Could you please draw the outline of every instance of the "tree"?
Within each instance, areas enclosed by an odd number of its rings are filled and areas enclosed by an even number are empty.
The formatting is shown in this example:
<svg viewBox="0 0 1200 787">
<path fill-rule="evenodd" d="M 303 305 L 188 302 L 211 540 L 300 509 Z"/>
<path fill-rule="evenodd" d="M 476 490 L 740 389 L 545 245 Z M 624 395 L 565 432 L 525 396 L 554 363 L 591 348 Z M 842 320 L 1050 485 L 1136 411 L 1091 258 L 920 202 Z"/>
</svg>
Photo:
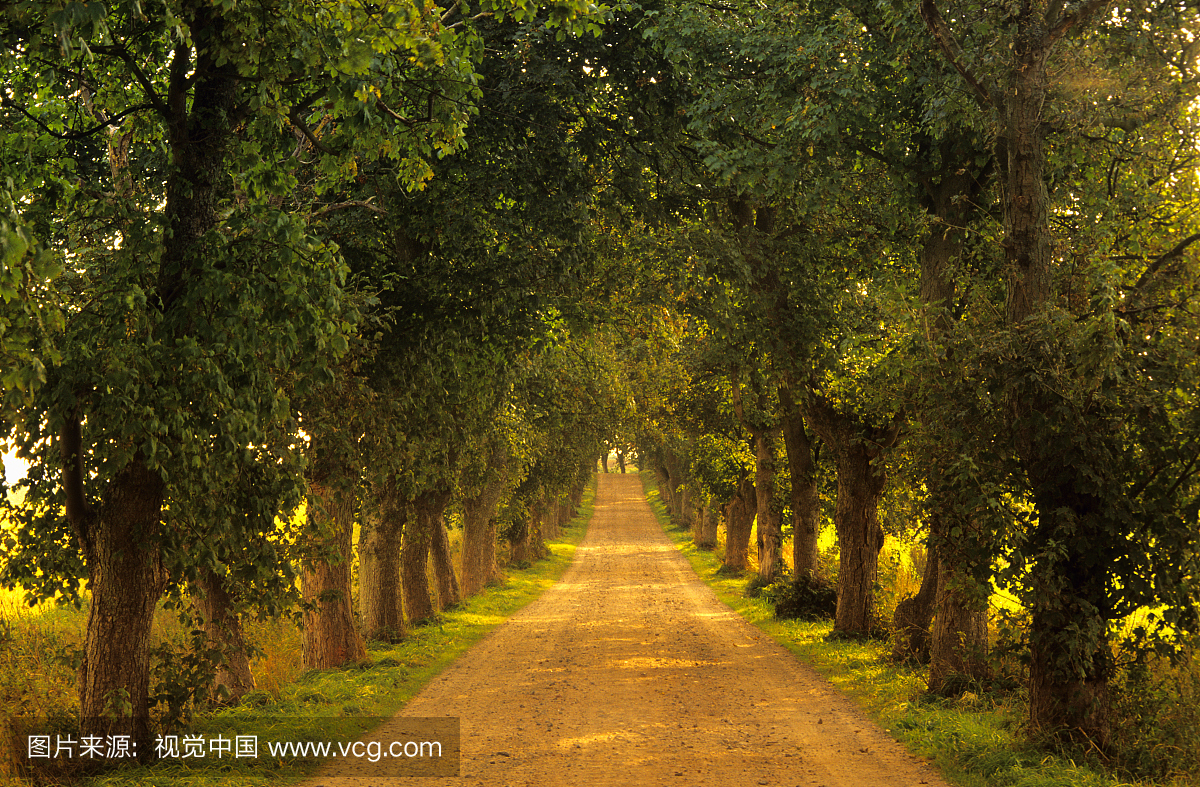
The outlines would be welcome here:
<svg viewBox="0 0 1200 787">
<path fill-rule="evenodd" d="M 334 206 L 312 205 L 355 173 L 360 160 L 392 158 L 402 179 L 416 187 L 429 175 L 427 159 L 457 146 L 469 107 L 474 39 L 447 13 L 429 6 L 295 5 L 269 0 L 225 8 L 190 1 L 169 9 L 129 3 L 56 6 L 37 2 L 4 11 L 4 126 L 9 136 L 23 134 L 54 157 L 25 159 L 27 184 L 42 184 L 26 211 L 42 241 L 71 265 L 58 287 L 70 302 L 59 354 L 36 400 L 19 410 L 11 438 L 38 467 L 28 483 L 32 502 L 65 511 L 69 532 L 44 513 L 25 513 L 28 540 L 80 550 L 92 602 L 80 681 L 81 714 L 87 734 L 131 734 L 148 757 L 148 635 L 154 607 L 170 579 L 195 573 L 194 545 L 242 538 L 226 519 L 208 523 L 191 516 L 239 462 L 261 460 L 296 485 L 295 421 L 281 375 L 290 370 L 293 395 L 325 380 L 358 316 L 341 292 L 344 269 L 335 249 L 310 232 L 306 219 Z M 274 528 L 274 517 L 255 514 L 239 523 L 253 533 Z M 579 23 L 578 7 L 562 6 L 554 12 L 559 23 Z M 256 446 L 289 446 L 282 464 Z M 20 147 L 11 149 L 3 168 L 17 168 Z M 59 161 L 79 161 L 69 177 Z M 291 502 L 275 496 L 275 512 Z M 69 557 L 55 568 L 78 568 Z"/>
<path fill-rule="evenodd" d="M 1003 188 L 1004 324 L 993 326 L 987 340 L 974 336 L 987 389 L 1004 415 L 1000 429 L 1016 463 L 1009 470 L 1036 511 L 1016 535 L 1013 579 L 1022 590 L 1031 612 L 1030 718 L 1035 730 L 1067 737 L 1081 735 L 1103 747 L 1108 738 L 1112 623 L 1142 604 L 1163 605 L 1176 628 L 1192 629 L 1196 620 L 1195 590 L 1178 572 L 1195 558 L 1188 503 L 1178 493 L 1193 483 L 1189 461 L 1159 446 L 1190 434 L 1194 403 L 1174 399 L 1158 386 L 1190 379 L 1195 359 L 1178 353 L 1177 333 L 1189 320 L 1174 309 L 1172 295 L 1158 303 L 1153 334 L 1142 323 L 1141 285 L 1156 278 L 1176 294 L 1195 285 L 1179 268 L 1158 279 L 1191 243 L 1189 211 L 1164 207 L 1164 187 L 1191 203 L 1193 189 L 1160 180 L 1170 167 L 1140 144 L 1165 133 L 1170 149 L 1196 134 L 1188 104 L 1195 92 L 1194 50 L 1180 31 L 1192 24 L 1193 9 L 1151 4 L 1101 14 L 1106 4 L 1025 3 L 1001 20 L 985 12 L 972 30 L 928 0 L 920 6 L 929 31 L 995 128 Z M 1080 66 L 1133 87 L 1126 99 L 1110 85 L 1098 91 L 1071 80 Z M 977 42 L 981 33 L 1011 42 L 1009 58 L 995 58 Z M 1098 151 L 1109 168 L 1104 176 L 1081 164 Z M 1160 250 L 1147 259 L 1139 245 L 1143 237 Z M 1139 214 L 1156 213 L 1151 233 Z M 1158 456 L 1153 467 L 1128 458 Z M 1162 473 L 1174 479 L 1165 489 L 1155 483 Z M 1178 549 L 1170 558 L 1160 550 L 1168 542 Z M 1067 77 L 1052 80 L 1052 66 Z M 1143 89 L 1154 83 L 1157 97 Z M 1143 578 L 1154 573 L 1153 589 Z M 1118 147 L 1127 155 L 1107 156 Z"/>
</svg>

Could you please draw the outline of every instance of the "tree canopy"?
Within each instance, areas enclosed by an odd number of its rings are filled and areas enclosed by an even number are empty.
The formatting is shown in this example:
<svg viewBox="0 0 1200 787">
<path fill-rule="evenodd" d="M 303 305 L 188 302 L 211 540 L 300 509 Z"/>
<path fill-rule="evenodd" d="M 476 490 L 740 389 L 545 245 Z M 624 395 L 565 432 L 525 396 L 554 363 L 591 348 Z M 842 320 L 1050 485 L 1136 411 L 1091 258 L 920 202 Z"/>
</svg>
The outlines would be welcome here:
<svg viewBox="0 0 1200 787">
<path fill-rule="evenodd" d="M 866 637 L 887 626 L 878 611 L 878 559 L 886 534 L 922 538 L 928 549 L 927 583 L 906 610 L 913 654 L 928 656 L 935 691 L 988 677 L 989 593 L 1000 587 L 1018 598 L 1033 729 L 1105 743 L 1112 723 L 1108 693 L 1119 648 L 1167 653 L 1200 627 L 1200 314 L 1196 7 L 1176 2 L 870 3 L 842 0 L 534 4 L 531 0 L 437 3 L 30 1 L 0 9 L 0 405 L 6 446 L 33 464 L 9 501 L 2 579 L 37 598 L 89 604 L 78 713 L 88 729 L 149 736 L 149 627 L 162 597 L 207 620 L 227 672 L 240 651 L 237 616 L 255 607 L 304 616 L 310 667 L 366 658 L 361 636 L 389 638 L 496 577 L 497 544 L 515 561 L 532 559 L 601 456 L 633 447 L 664 484 L 672 513 L 710 547 L 724 522 L 727 570 L 758 566 L 757 584 L 825 582 L 817 541 L 826 521 L 837 538 L 837 634 Z M 463 522 L 463 588 L 458 588 L 447 532 Z M 354 561 L 360 561 L 360 625 L 352 608 Z"/>
</svg>

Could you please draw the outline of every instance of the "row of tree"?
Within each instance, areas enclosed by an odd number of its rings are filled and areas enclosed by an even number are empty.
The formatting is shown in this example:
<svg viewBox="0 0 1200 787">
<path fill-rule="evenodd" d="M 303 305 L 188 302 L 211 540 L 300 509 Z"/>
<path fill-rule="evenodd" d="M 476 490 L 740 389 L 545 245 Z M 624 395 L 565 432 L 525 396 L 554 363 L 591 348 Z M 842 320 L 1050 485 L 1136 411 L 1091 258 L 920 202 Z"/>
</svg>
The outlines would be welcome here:
<svg viewBox="0 0 1200 787">
<path fill-rule="evenodd" d="M 1108 743 L 1117 648 L 1170 653 L 1197 626 L 1200 522 L 1200 315 L 1196 314 L 1198 216 L 1195 6 L 1182 3 L 886 3 L 812 0 L 784 4 L 671 2 L 647 12 L 644 35 L 658 46 L 687 123 L 678 141 L 708 178 L 680 181 L 679 195 L 706 186 L 660 247 L 680 275 L 671 284 L 682 323 L 669 405 L 655 411 L 641 447 L 653 460 L 676 517 L 694 524 L 697 542 L 712 544 L 723 521 L 727 566 L 745 569 L 752 523 L 756 521 L 759 584 L 781 576 L 784 517 L 793 537 L 793 580 L 807 583 L 817 572 L 821 489 L 833 495 L 838 551 L 836 632 L 857 637 L 879 628 L 875 589 L 884 534 L 880 501 L 897 514 L 888 529 L 927 540 L 929 559 L 920 592 L 897 611 L 898 655 L 930 660 L 930 688 L 947 692 L 989 676 L 989 599 L 1000 586 L 1024 605 L 1017 628 L 1027 650 L 1031 727 L 1041 733 Z M 1135 612 L 1150 614 L 1131 634 L 1125 624 Z"/>
<path fill-rule="evenodd" d="M 9 498 L 3 579 L 31 596 L 90 605 L 78 686 L 85 734 L 129 734 L 151 753 L 151 624 L 164 600 L 203 632 L 194 650 L 212 657 L 215 696 L 233 702 L 251 686 L 243 615 L 303 613 L 306 666 L 329 667 L 364 658 L 364 637 L 388 640 L 497 578 L 496 544 L 506 541 L 513 561 L 532 559 L 579 499 L 590 471 L 632 403 L 616 347 L 633 307 L 627 282 L 605 273 L 602 257 L 605 179 L 620 168 L 603 148 L 621 137 L 615 98 L 563 39 L 598 33 L 603 10 L 583 3 L 369 4 L 180 2 L 34 3 L 2 7 L 0 143 L 4 179 L 4 413 L 7 445 L 32 465 Z M 464 525 L 461 572 L 452 564 L 445 515 L 452 508 Z M 595 136 L 585 157 L 576 138 Z"/>
<path fill-rule="evenodd" d="M 146 734 L 149 619 L 160 598 L 197 599 L 214 641 L 237 634 L 221 599 L 286 609 L 301 562 L 308 658 L 315 667 L 362 655 L 358 631 L 389 638 L 434 610 L 424 564 L 432 555 L 439 599 L 455 598 L 441 515 L 454 504 L 464 519 L 463 587 L 471 591 L 490 576 L 497 534 L 505 530 L 517 557 L 534 548 L 539 512 L 572 491 L 604 445 L 637 445 L 657 462 L 677 514 L 699 510 L 698 538 L 713 542 L 718 510 L 726 524 L 727 563 L 744 566 L 755 519 L 760 582 L 784 571 L 783 536 L 791 526 L 794 578 L 817 574 L 821 495 L 836 480 L 839 632 L 857 635 L 878 626 L 874 597 L 885 495 L 926 535 L 931 556 L 920 594 L 902 605 L 909 651 L 929 649 L 934 689 L 985 672 L 990 589 L 1003 584 L 1025 603 L 1033 726 L 1106 740 L 1116 627 L 1139 607 L 1157 610 L 1142 644 L 1163 647 L 1196 624 L 1200 431 L 1196 243 L 1196 9 L 1184 2 L 891 3 L 813 0 L 772 4 L 660 0 L 610 9 L 581 5 L 212 3 L 28 3 L 3 9 L 4 326 L 4 413 L 9 442 L 33 462 L 8 548 L 7 577 L 40 597 L 92 595 L 80 696 L 82 717 L 126 716 Z M 356 621 L 348 588 L 356 520 L 362 608 Z M 304 531 L 282 525 L 304 504 Z"/>
</svg>

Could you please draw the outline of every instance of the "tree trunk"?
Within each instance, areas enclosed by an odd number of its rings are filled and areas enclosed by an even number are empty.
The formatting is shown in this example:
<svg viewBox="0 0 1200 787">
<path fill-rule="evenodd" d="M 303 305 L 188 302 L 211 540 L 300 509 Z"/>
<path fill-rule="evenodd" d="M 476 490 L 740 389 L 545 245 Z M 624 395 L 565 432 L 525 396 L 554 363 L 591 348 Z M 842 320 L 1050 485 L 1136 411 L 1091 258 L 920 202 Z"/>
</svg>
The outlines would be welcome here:
<svg viewBox="0 0 1200 787">
<path fill-rule="evenodd" d="M 517 564 L 531 562 L 531 550 L 530 545 L 531 529 L 530 520 L 526 519 L 519 522 L 511 533 L 510 550 L 510 563 Z"/>
<path fill-rule="evenodd" d="M 364 643 L 356 629 L 352 606 L 353 515 L 354 497 L 350 490 L 336 487 L 324 480 L 310 482 L 308 509 L 309 528 L 314 532 L 314 544 L 328 556 L 304 561 L 301 574 L 301 589 L 304 600 L 315 605 L 305 616 L 304 664 L 309 669 L 325 669 L 365 660 L 366 654 Z"/>
<path fill-rule="evenodd" d="M 980 534 L 957 512 L 957 493 L 944 482 L 946 468 L 955 448 L 941 432 L 942 420 L 937 412 L 920 412 L 935 444 L 927 454 L 928 469 L 925 484 L 929 491 L 930 555 L 921 590 L 905 609 L 896 607 L 896 629 L 909 631 L 907 653 L 901 654 L 903 637 L 897 640 L 894 656 L 930 660 L 929 687 L 935 693 L 954 693 L 966 682 L 987 678 L 987 602 L 989 583 L 971 577 L 972 548 L 978 548 Z M 935 219 L 918 252 L 921 270 L 920 297 L 925 314 L 926 338 L 934 346 L 941 342 L 954 324 L 947 310 L 957 291 L 952 268 L 962 253 L 969 226 L 978 210 L 978 196 L 987 177 L 974 162 L 976 153 L 969 139 L 951 137 L 941 140 L 936 171 L 923 173 L 924 205 Z M 954 364 L 952 357 L 939 355 L 939 365 Z M 901 629 L 901 614 L 909 617 Z"/>
<path fill-rule="evenodd" d="M 539 560 L 549 555 L 549 550 L 545 544 L 543 525 L 548 513 L 548 507 L 543 497 L 542 501 L 532 506 L 527 537 L 527 547 L 530 560 Z"/>
<path fill-rule="evenodd" d="M 445 523 L 444 515 L 438 515 L 433 524 L 433 537 L 431 543 L 431 555 L 438 588 L 438 598 L 440 610 L 445 610 L 458 605 L 462 600 L 458 582 L 455 575 L 447 529 Z"/>
<path fill-rule="evenodd" d="M 166 486 L 158 472 L 148 467 L 139 449 L 129 464 L 115 472 L 100 493 L 98 510 L 91 509 L 86 500 L 80 412 L 66 413 L 61 445 L 67 518 L 83 550 L 91 598 L 78 683 L 82 736 L 129 735 L 140 760 L 154 757 L 149 715 L 149 649 L 153 615 L 168 578 L 157 546 Z M 183 3 L 174 11 L 191 30 L 206 30 L 207 45 L 179 51 L 167 85 L 167 106 L 160 108 L 168 129 L 169 164 L 166 179 L 165 228 L 154 291 L 148 294 L 165 316 L 154 333 L 159 346 L 172 348 L 187 331 L 188 321 L 179 315 L 177 305 L 204 260 L 199 241 L 217 222 L 217 205 L 227 189 L 226 150 L 232 135 L 228 120 L 236 102 L 237 72 L 219 59 L 230 37 L 220 15 L 207 3 Z M 113 170 L 126 169 L 123 154 L 109 160 Z M 128 186 L 128 175 L 113 180 L 118 193 Z"/>
<path fill-rule="evenodd" d="M 902 600 L 897 605 L 893 620 L 894 641 L 891 657 L 893 661 L 901 662 L 915 661 L 923 664 L 930 661 L 931 623 L 933 619 L 938 586 L 939 563 L 935 547 L 929 546 L 927 553 L 926 566 L 918 593 Z"/>
<path fill-rule="evenodd" d="M 697 547 L 710 551 L 716 547 L 718 538 L 718 530 L 720 519 L 720 513 L 718 507 L 713 503 L 704 508 L 699 519 L 699 526 L 697 531 L 696 542 Z"/>
<path fill-rule="evenodd" d="M 788 386 L 780 385 L 780 399 L 782 414 L 782 431 L 789 465 L 791 484 L 790 499 L 793 516 L 793 557 L 794 577 L 798 582 L 802 577 L 817 578 L 819 563 L 820 505 L 814 448 L 805 427 L 803 418 L 795 404 Z"/>
<path fill-rule="evenodd" d="M 504 579 L 497 556 L 497 547 L 499 536 L 499 523 L 497 518 L 494 514 L 488 521 L 486 527 L 486 534 L 483 539 L 484 549 L 484 554 L 480 576 L 482 577 L 482 586 L 500 582 Z"/>
<path fill-rule="evenodd" d="M 959 693 L 968 682 L 986 678 L 990 672 L 987 658 L 988 640 L 987 596 L 983 594 L 974 579 L 957 570 L 956 562 L 939 558 L 937 576 L 936 609 L 931 640 L 929 686 L 931 692 L 943 694 Z"/>
<path fill-rule="evenodd" d="M 82 735 L 127 735 L 136 745 L 139 759 L 153 756 L 149 711 L 150 636 L 156 605 L 166 587 L 167 576 L 158 551 L 149 546 L 161 524 L 164 483 L 157 473 L 148 469 L 139 455 L 106 486 L 98 513 L 93 513 L 83 497 L 83 476 L 80 421 L 73 418 L 64 428 L 62 447 L 68 518 L 84 550 L 91 596 L 79 680 L 80 718 Z"/>
<path fill-rule="evenodd" d="M 1100 632 L 1096 649 L 1084 654 L 1081 676 L 1071 677 L 1071 661 L 1078 658 L 1081 648 L 1058 633 L 1077 625 L 1076 621 L 1088 619 L 1091 610 L 1084 610 L 1079 602 L 1084 600 L 1076 598 L 1053 609 L 1046 605 L 1034 610 L 1030 632 L 1030 717 L 1035 729 L 1070 739 L 1082 735 L 1082 741 L 1088 741 L 1102 749 L 1109 745 L 1111 735 L 1109 682 L 1112 666 L 1109 652 L 1107 631 Z M 1073 610 L 1079 617 L 1071 617 Z"/>
<path fill-rule="evenodd" d="M 577 515 L 582 506 L 583 499 L 591 476 L 591 471 L 585 468 L 576 484 L 572 488 L 569 499 L 571 507 L 571 517 Z"/>
<path fill-rule="evenodd" d="M 394 482 L 388 482 L 378 496 L 378 516 L 366 518 L 361 526 L 359 549 L 359 581 L 360 609 L 364 634 L 368 639 L 393 643 L 401 641 L 405 633 L 400 575 L 402 535 L 407 517 L 407 508 L 394 487 Z"/>
<path fill-rule="evenodd" d="M 782 532 L 781 513 L 774 507 L 775 475 L 776 454 L 774 442 L 775 430 L 756 429 L 752 430 L 756 459 L 755 487 L 756 493 L 756 513 L 759 567 L 758 572 L 759 579 L 765 582 L 773 581 L 782 570 Z"/>
<path fill-rule="evenodd" d="M 427 573 L 428 559 L 437 521 L 448 503 L 450 495 L 449 490 L 429 490 L 418 495 L 411 503 L 413 514 L 406 522 L 401 540 L 401 576 L 405 610 L 409 622 L 415 623 L 433 619 L 435 612 Z"/>
<path fill-rule="evenodd" d="M 693 496 L 690 484 L 684 483 L 679 488 L 680 513 L 678 517 L 677 526 L 682 529 L 685 528 L 691 531 L 695 526 L 695 513 L 692 501 Z"/>
<path fill-rule="evenodd" d="M 223 705 L 236 705 L 244 695 L 256 687 L 250 668 L 249 654 L 239 616 L 235 610 L 234 600 L 228 591 L 225 580 L 210 569 L 204 568 L 195 582 L 197 592 L 193 596 L 193 603 L 203 621 L 209 647 L 221 652 L 221 660 L 209 691 L 210 701 Z"/>
<path fill-rule="evenodd" d="M 1110 697 L 1107 685 L 1113 668 L 1108 639 L 1108 623 L 1113 617 L 1106 588 L 1111 563 L 1120 557 L 1102 546 L 1110 539 L 1101 520 L 1099 499 L 1074 491 L 1081 485 L 1075 467 L 1064 467 L 1047 445 L 1042 466 L 1034 468 L 1035 500 L 1039 521 L 1026 542 L 1035 558 L 1030 580 L 1037 591 L 1032 595 L 1030 633 L 1030 711 L 1033 728 L 1071 740 L 1079 736 L 1104 749 L 1110 742 Z M 1071 549 L 1063 551 L 1062 543 L 1072 539 Z"/>
<path fill-rule="evenodd" d="M 948 695 L 959 693 L 968 683 L 986 679 L 990 674 L 988 659 L 988 603 L 991 583 L 973 576 L 971 569 L 982 549 L 980 543 L 985 536 L 971 520 L 958 512 L 953 491 L 945 488 L 939 478 L 929 486 L 941 505 L 931 516 L 931 542 L 937 545 L 933 551 L 937 561 L 936 609 L 931 634 L 929 687 L 931 692 Z"/>
<path fill-rule="evenodd" d="M 659 492 L 659 498 L 663 503 L 669 517 L 674 515 L 670 490 L 670 474 L 667 467 L 664 450 L 660 448 L 655 451 L 653 459 L 653 468 Z"/>
<path fill-rule="evenodd" d="M 877 579 L 878 556 L 883 544 L 883 533 L 878 521 L 877 506 L 885 486 L 886 478 L 882 468 L 872 467 L 872 452 L 862 444 L 848 446 L 837 452 L 838 488 L 835 518 L 840 550 L 838 584 L 838 599 L 834 630 L 846 634 L 858 635 L 870 633 L 878 628 L 875 610 L 874 587 Z"/>
<path fill-rule="evenodd" d="M 883 544 L 883 533 L 878 520 L 877 506 L 886 484 L 886 475 L 881 460 L 882 451 L 896 442 L 899 432 L 898 423 L 884 429 L 868 427 L 854 416 L 840 412 L 816 394 L 810 394 L 805 404 L 804 412 L 814 430 L 834 453 L 837 469 L 838 484 L 835 520 L 839 546 L 838 600 L 834 631 L 851 636 L 867 635 L 878 629 L 875 609 L 874 586 L 877 578 L 878 556 Z"/>
<path fill-rule="evenodd" d="M 740 481 L 737 493 L 725 508 L 726 532 L 726 547 L 722 569 L 730 571 L 744 571 L 748 565 L 749 542 L 755 514 L 755 492 L 752 478 L 747 476 Z"/>
<path fill-rule="evenodd" d="M 560 519 L 561 513 L 559 504 L 552 494 L 547 493 L 543 503 L 544 515 L 542 521 L 542 534 L 544 538 L 557 538 L 560 531 Z"/>
<path fill-rule="evenodd" d="M 496 529 L 495 516 L 508 481 L 507 472 L 498 468 L 474 497 L 463 500 L 463 531 L 462 588 L 464 597 L 478 594 L 487 583 L 496 577 L 498 570 L 496 563 Z"/>
<path fill-rule="evenodd" d="M 1031 653 L 1029 699 L 1032 727 L 1072 738 L 1078 731 L 1103 749 L 1110 739 L 1108 679 L 1111 668 L 1107 639 L 1109 566 L 1096 548 L 1108 540 L 1102 528 L 1093 534 L 1097 502 L 1080 491 L 1095 481 L 1081 477 L 1075 466 L 1062 466 L 1060 447 L 1047 444 L 1047 429 L 1034 430 L 1035 412 L 1053 418 L 1059 401 L 1038 389 L 1015 396 L 1010 406 L 1018 453 L 1033 490 L 1039 521 L 1029 540 L 1031 550 L 1038 554 L 1032 570 L 1033 582 L 1043 589 L 1033 597 L 1030 637 Z M 1033 2 L 1023 6 L 1017 16 L 1009 81 L 1002 106 L 1004 143 L 1007 151 L 1004 246 L 1009 278 L 1007 316 L 1010 328 L 1020 332 L 1030 318 L 1044 313 L 1051 298 L 1054 251 L 1050 230 L 1043 113 L 1049 90 L 1048 62 L 1055 42 L 1102 6 L 1091 3 L 1077 11 L 1063 11 L 1060 20 L 1048 19 L 1046 2 Z M 1040 343 L 1029 349 L 1030 354 L 1040 353 Z M 1038 358 L 1029 358 L 1030 367 L 1037 368 Z"/>
<path fill-rule="evenodd" d="M 684 462 L 673 452 L 667 451 L 664 458 L 664 466 L 667 473 L 667 493 L 669 501 L 669 511 L 673 524 L 681 526 L 685 524 L 684 520 L 686 513 L 684 509 L 681 488 L 685 481 L 684 474 Z"/>
</svg>

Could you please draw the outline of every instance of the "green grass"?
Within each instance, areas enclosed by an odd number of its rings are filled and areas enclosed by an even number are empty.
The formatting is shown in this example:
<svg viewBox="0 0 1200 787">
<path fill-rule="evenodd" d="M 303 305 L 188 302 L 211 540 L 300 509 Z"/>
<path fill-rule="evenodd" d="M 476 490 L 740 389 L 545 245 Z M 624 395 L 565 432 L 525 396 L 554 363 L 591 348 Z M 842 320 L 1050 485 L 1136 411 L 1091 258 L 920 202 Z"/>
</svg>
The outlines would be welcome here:
<svg viewBox="0 0 1200 787">
<path fill-rule="evenodd" d="M 734 577 L 717 574 L 721 561 L 719 553 L 697 549 L 688 530 L 675 528 L 670 522 L 650 472 L 640 474 L 651 507 L 662 526 L 701 577 L 725 604 L 813 667 L 842 692 L 848 695 L 910 751 L 932 762 L 952 784 L 975 787 L 1126 787 L 1149 782 L 1123 781 L 1094 767 L 1050 754 L 1023 741 L 1023 707 L 1019 697 L 967 694 L 955 701 L 926 697 L 925 669 L 895 665 L 886 660 L 888 645 L 881 642 L 826 641 L 832 624 L 775 620 L 772 608 L 764 598 L 749 598 L 744 594 L 750 574 Z M 1164 783 L 1179 786 L 1198 783 L 1184 777 Z"/>
<path fill-rule="evenodd" d="M 522 570 L 509 569 L 506 581 L 464 601 L 458 608 L 445 612 L 437 622 L 410 630 L 403 642 L 394 645 L 370 644 L 368 662 L 340 669 L 303 672 L 296 681 L 273 690 L 259 689 L 246 696 L 240 706 L 215 715 L 197 716 L 191 729 L 196 733 L 233 730 L 239 735 L 259 735 L 260 739 L 353 741 L 381 720 L 396 713 L 429 682 L 490 631 L 551 587 L 569 566 L 582 539 L 594 507 L 595 484 L 593 480 L 578 515 L 564 527 L 561 537 L 548 543 L 551 555 Z M 127 768 L 79 781 L 86 787 L 128 787 L 147 785 L 158 787 L 254 787 L 287 783 L 309 776 L 319 764 L 272 767 L 268 774 L 208 769 L 192 772 L 177 764 Z"/>
</svg>

